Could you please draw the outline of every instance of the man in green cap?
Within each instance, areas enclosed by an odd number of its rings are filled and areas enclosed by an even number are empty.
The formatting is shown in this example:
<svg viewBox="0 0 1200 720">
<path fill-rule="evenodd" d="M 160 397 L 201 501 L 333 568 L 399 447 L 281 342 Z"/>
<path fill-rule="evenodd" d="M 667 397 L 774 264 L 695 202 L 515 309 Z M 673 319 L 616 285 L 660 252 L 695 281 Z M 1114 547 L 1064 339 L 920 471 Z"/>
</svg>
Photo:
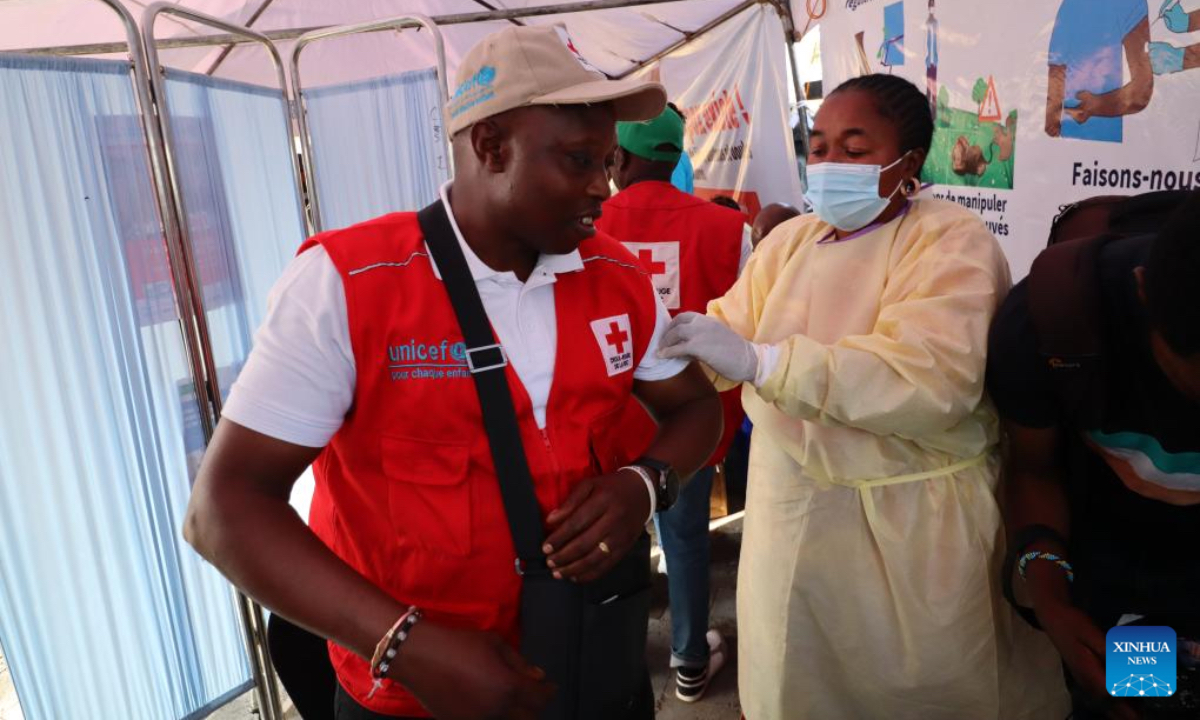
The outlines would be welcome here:
<svg viewBox="0 0 1200 720">
<path fill-rule="evenodd" d="M 683 118 L 669 107 L 657 117 L 645 122 L 619 122 L 613 178 L 620 191 L 606 202 L 596 227 L 620 240 L 640 260 L 672 317 L 684 311 L 704 312 L 710 300 L 723 296 L 733 285 L 752 249 L 745 215 L 678 190 L 670 180 L 683 152 L 685 129 Z M 672 667 L 676 669 L 677 697 L 687 703 L 700 700 L 713 676 L 723 666 L 727 653 L 719 633 L 708 630 L 709 586 L 709 499 L 716 464 L 722 461 L 742 418 L 740 398 L 735 390 L 722 396 L 725 413 L 725 431 L 722 441 L 704 469 L 697 473 L 670 510 L 658 513 L 655 519 L 667 564 L 672 626 Z M 643 409 L 633 403 L 624 426 L 632 441 L 647 442 L 653 435 L 653 425 Z"/>
</svg>

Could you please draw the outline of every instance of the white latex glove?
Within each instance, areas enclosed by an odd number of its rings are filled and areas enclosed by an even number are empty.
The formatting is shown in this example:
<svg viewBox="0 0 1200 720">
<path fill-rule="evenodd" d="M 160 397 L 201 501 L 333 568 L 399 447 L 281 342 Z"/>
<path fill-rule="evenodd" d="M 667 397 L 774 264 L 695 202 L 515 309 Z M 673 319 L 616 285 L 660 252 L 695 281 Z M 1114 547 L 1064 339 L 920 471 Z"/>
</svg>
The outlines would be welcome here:
<svg viewBox="0 0 1200 720">
<path fill-rule="evenodd" d="M 755 345 L 721 322 L 696 312 L 687 312 L 679 315 L 670 323 L 661 340 L 659 354 L 663 358 L 688 358 L 698 360 L 726 379 L 736 382 L 751 382 L 755 380 L 759 363 L 758 353 Z"/>
</svg>

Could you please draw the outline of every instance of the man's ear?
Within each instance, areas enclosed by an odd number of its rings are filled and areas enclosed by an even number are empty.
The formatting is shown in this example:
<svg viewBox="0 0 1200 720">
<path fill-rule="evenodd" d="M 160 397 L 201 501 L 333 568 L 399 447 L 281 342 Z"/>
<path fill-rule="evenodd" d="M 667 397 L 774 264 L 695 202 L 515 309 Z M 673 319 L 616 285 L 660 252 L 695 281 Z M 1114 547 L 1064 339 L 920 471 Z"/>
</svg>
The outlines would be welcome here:
<svg viewBox="0 0 1200 720">
<path fill-rule="evenodd" d="M 614 150 L 613 159 L 613 163 L 610 170 L 610 176 L 619 189 L 623 189 L 623 180 L 626 176 L 631 159 L 629 154 L 623 148 L 618 145 Z"/>
<path fill-rule="evenodd" d="M 508 128 L 495 120 L 489 118 L 478 122 L 470 128 L 470 139 L 472 152 L 482 167 L 491 172 L 498 173 L 504 172 L 510 157 L 509 143 L 511 139 L 511 134 Z"/>
</svg>

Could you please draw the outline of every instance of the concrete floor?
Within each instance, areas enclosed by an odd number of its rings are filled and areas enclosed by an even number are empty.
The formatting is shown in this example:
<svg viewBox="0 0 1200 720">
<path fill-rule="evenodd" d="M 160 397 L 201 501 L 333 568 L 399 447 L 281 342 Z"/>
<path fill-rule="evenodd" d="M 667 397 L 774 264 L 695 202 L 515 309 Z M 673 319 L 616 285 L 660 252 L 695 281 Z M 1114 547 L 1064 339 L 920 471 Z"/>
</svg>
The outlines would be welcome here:
<svg viewBox="0 0 1200 720">
<path fill-rule="evenodd" d="M 670 652 L 670 619 L 667 599 L 666 576 L 655 574 L 654 598 L 647 649 L 656 699 L 656 720 L 740 720 L 740 708 L 737 694 L 736 633 L 735 597 L 737 564 L 741 538 L 741 520 L 735 520 L 712 533 L 712 569 L 710 625 L 723 633 L 731 655 L 725 667 L 715 679 L 703 699 L 697 703 L 690 704 L 679 701 L 674 694 L 674 677 L 669 668 Z M 251 697 L 247 694 L 211 715 L 208 720 L 244 720 L 257 719 L 258 715 L 253 711 Z M 299 720 L 299 716 L 291 709 L 286 720 Z"/>
<path fill-rule="evenodd" d="M 667 606 L 666 576 L 656 575 L 655 599 L 649 631 L 648 654 L 657 701 L 656 720 L 739 720 L 741 714 L 737 691 L 737 638 L 735 597 L 737 565 L 741 541 L 741 521 L 737 520 L 712 533 L 710 626 L 721 632 L 724 637 L 730 656 L 724 668 L 714 680 L 701 702 L 689 704 L 680 701 L 675 697 L 674 676 L 668 667 L 670 659 L 670 618 Z"/>
<path fill-rule="evenodd" d="M 19 705 L 16 693 L 7 664 L 2 653 L 0 653 L 0 720 L 23 720 L 24 716 Z"/>
</svg>

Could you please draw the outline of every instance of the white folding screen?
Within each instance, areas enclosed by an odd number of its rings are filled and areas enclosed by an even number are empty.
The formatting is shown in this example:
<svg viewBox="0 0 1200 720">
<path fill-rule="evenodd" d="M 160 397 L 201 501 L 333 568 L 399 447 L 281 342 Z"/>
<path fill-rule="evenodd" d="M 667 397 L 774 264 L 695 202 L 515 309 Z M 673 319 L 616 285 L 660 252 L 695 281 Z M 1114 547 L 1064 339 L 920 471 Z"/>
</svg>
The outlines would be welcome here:
<svg viewBox="0 0 1200 720">
<path fill-rule="evenodd" d="M 184 718 L 247 688 L 250 672 L 231 594 L 225 581 L 183 543 L 179 533 L 194 468 L 204 444 L 145 148 L 127 62 L 0 56 L 0 246 L 6 250 L 0 273 L 0 499 L 0 633 L 26 718 Z"/>
<path fill-rule="evenodd" d="M 314 185 L 320 201 L 323 229 L 340 228 L 391 212 L 418 210 L 437 199 L 439 186 L 451 177 L 442 125 L 437 73 L 433 68 L 363 81 L 303 90 L 314 156 Z"/>
<path fill-rule="evenodd" d="M 265 315 L 267 293 L 306 238 L 302 211 L 292 169 L 293 148 L 286 133 L 287 106 L 279 90 L 212 78 L 204 75 L 167 70 L 166 84 L 172 145 L 185 212 L 184 222 L 203 291 L 203 300 L 223 399 L 249 353 L 253 334 Z"/>
</svg>

